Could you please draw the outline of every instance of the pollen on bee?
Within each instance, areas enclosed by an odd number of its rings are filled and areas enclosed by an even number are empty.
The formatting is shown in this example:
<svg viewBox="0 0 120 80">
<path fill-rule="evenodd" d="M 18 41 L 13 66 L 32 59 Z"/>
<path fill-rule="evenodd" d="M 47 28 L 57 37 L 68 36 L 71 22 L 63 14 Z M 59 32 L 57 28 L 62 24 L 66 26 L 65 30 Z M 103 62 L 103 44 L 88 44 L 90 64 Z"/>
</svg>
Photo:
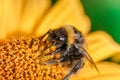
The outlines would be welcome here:
<svg viewBox="0 0 120 80">
<path fill-rule="evenodd" d="M 22 80 L 26 79 L 39 80 L 58 80 L 62 79 L 65 75 L 64 67 L 59 63 L 50 65 L 44 64 L 41 63 L 47 60 L 54 58 L 52 57 L 54 56 L 50 55 L 45 56 L 44 54 L 46 54 L 50 52 L 50 50 L 44 51 L 42 54 L 41 51 L 49 44 L 40 44 L 38 38 L 31 36 L 20 36 L 20 37 L 12 39 L 9 39 L 5 41 L 3 45 L 0 46 L 0 80 L 9 80 L 18 79 Z M 51 50 L 53 50 L 56 48 L 54 47 L 53 46 Z M 32 41 L 31 43 L 31 39 L 33 39 Z"/>
</svg>

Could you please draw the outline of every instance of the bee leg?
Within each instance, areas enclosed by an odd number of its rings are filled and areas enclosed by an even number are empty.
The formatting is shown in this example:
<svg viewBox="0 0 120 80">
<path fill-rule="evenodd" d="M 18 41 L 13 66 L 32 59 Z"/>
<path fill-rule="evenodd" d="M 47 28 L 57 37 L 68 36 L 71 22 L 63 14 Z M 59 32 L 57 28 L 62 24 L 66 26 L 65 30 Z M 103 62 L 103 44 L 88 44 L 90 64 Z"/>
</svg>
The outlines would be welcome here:
<svg viewBox="0 0 120 80">
<path fill-rule="evenodd" d="M 68 59 L 64 57 L 61 57 L 61 58 L 53 60 L 48 61 L 43 64 L 53 64 L 59 62 L 66 61 Z"/>
<path fill-rule="evenodd" d="M 59 60 L 53 60 L 49 61 L 43 63 L 45 64 L 53 64 L 59 62 Z"/>
<path fill-rule="evenodd" d="M 81 68 L 82 68 L 84 64 L 84 60 L 85 59 L 81 58 L 72 69 L 62 80 L 68 80 L 71 75 L 75 73 Z"/>
<path fill-rule="evenodd" d="M 57 49 L 51 53 L 53 55 L 60 52 L 62 50 L 59 48 Z"/>
<path fill-rule="evenodd" d="M 46 50 L 50 48 L 53 44 L 50 44 L 48 47 L 42 50 L 41 49 L 41 53 L 42 53 Z"/>
<path fill-rule="evenodd" d="M 68 66 L 72 66 L 73 62 L 73 59 L 69 57 L 70 58 L 68 58 L 70 63 L 66 65 Z"/>
</svg>

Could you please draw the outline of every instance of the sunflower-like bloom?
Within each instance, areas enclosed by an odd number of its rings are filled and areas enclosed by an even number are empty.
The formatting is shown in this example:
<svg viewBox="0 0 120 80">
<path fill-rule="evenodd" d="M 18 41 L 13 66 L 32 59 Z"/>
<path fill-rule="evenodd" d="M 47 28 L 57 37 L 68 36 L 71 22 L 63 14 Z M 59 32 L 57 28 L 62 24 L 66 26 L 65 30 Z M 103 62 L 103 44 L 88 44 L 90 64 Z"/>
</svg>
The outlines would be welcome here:
<svg viewBox="0 0 120 80">
<path fill-rule="evenodd" d="M 79 0 L 61 0 L 57 1 L 53 6 L 50 0 L 0 0 L 0 39 L 1 43 L 0 50 L 0 80 L 11 79 L 22 79 L 22 80 L 26 79 L 53 80 L 60 80 L 66 74 L 64 70 L 66 70 L 59 63 L 56 65 L 44 65 L 40 64 L 40 60 L 45 59 L 47 58 L 42 58 L 38 57 L 40 52 L 36 52 L 36 45 L 38 48 L 38 40 L 36 37 L 42 36 L 44 34 L 50 29 L 55 29 L 67 24 L 74 25 L 78 30 L 82 32 L 85 37 L 86 42 L 86 46 L 85 46 L 88 52 L 95 62 L 100 72 L 99 74 L 95 69 L 91 69 L 90 65 L 87 64 L 75 74 L 73 74 L 70 78 L 70 80 L 120 80 L 120 65 L 112 62 L 104 61 L 105 60 L 111 57 L 114 57 L 111 59 L 115 60 L 119 60 L 116 55 L 120 53 L 120 45 L 117 44 L 106 32 L 102 31 L 98 31 L 90 33 L 89 33 L 91 25 L 90 19 L 87 17 L 85 13 L 82 5 Z M 32 48 L 28 45 L 30 44 L 33 38 L 35 42 Z M 17 36 L 19 35 L 25 35 L 23 36 Z"/>
</svg>

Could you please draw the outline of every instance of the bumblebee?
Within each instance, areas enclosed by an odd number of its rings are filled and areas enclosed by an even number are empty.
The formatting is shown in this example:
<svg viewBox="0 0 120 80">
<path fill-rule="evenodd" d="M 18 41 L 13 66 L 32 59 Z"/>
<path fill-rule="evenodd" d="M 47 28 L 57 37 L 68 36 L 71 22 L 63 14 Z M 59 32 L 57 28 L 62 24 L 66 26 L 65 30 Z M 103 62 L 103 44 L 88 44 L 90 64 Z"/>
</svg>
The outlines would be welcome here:
<svg viewBox="0 0 120 80">
<path fill-rule="evenodd" d="M 98 70 L 94 62 L 90 56 L 89 56 L 87 52 L 84 48 L 85 39 L 84 38 L 81 32 L 77 30 L 74 26 L 70 25 L 67 25 L 63 26 L 57 29 L 51 30 L 48 31 L 44 36 L 40 37 L 40 39 L 47 35 L 48 35 L 47 39 L 49 43 L 50 41 L 50 46 L 48 48 L 51 46 L 54 46 L 52 45 L 56 46 L 56 47 L 55 51 L 51 52 L 53 56 L 54 55 L 58 53 L 60 54 L 60 58 L 59 59 L 55 59 L 45 62 L 45 64 L 51 64 L 59 62 L 63 63 L 67 61 L 68 62 L 70 62 L 70 65 L 73 65 L 73 67 L 70 71 L 62 80 L 68 80 L 71 75 L 75 73 L 84 66 L 85 60 L 85 58 L 89 61 L 94 68 L 98 71 Z M 75 63 L 74 65 L 72 64 Z"/>
</svg>

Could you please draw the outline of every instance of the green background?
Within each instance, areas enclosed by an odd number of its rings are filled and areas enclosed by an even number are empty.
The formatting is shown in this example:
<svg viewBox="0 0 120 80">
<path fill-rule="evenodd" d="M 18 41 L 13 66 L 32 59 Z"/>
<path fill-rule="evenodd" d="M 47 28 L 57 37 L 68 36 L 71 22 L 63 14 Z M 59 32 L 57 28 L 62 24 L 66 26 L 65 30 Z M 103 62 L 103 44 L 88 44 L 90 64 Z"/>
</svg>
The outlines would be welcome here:
<svg viewBox="0 0 120 80">
<path fill-rule="evenodd" d="M 103 30 L 110 34 L 114 39 L 115 40 L 119 43 L 120 43 L 120 0 L 81 0 L 85 9 L 86 14 L 88 15 L 91 20 L 92 24 L 92 30 L 90 31 Z"/>
<path fill-rule="evenodd" d="M 109 35 L 111 35 L 116 42 L 120 43 L 120 0 L 81 0 L 82 3 L 84 7 L 86 13 L 89 17 L 90 18 L 92 23 L 92 27 L 91 31 L 102 30 L 106 31 Z M 53 4 L 58 0 L 52 0 Z"/>
</svg>

